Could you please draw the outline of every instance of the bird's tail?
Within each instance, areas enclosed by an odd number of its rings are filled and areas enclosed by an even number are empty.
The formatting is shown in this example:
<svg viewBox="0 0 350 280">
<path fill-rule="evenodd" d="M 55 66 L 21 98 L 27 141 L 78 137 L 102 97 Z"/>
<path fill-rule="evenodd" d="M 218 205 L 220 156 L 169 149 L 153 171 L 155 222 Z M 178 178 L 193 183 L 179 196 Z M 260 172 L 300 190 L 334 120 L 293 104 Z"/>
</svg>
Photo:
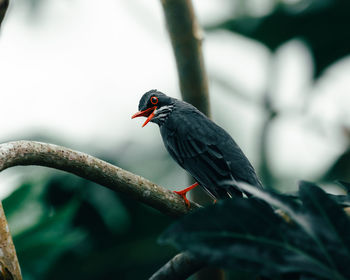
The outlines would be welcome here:
<svg viewBox="0 0 350 280">
<path fill-rule="evenodd" d="M 231 198 L 235 196 L 238 197 L 242 197 L 242 192 L 240 191 L 235 187 L 231 185 L 225 185 L 225 186 L 214 188 L 210 188 L 210 189 L 204 186 L 203 187 L 209 196 L 213 198 L 213 200 L 218 200 Z"/>
<path fill-rule="evenodd" d="M 251 194 L 243 190 L 239 187 L 239 185 L 236 180 L 232 179 L 233 180 L 227 180 L 220 182 L 220 188 L 216 188 L 218 189 L 220 198 L 232 198 L 233 196 L 238 197 L 242 197 L 244 193 L 247 197 L 251 197 Z M 263 188 L 263 187 L 261 183 L 258 179 L 251 182 L 246 182 L 249 184 L 254 186 L 258 188 Z"/>
<path fill-rule="evenodd" d="M 232 179 L 228 180 L 224 180 L 219 183 L 215 188 L 210 188 L 203 186 L 202 186 L 204 189 L 209 195 L 211 197 L 215 200 L 226 199 L 234 197 L 243 197 L 243 195 L 248 196 L 246 197 L 251 197 L 251 194 L 240 188 L 239 185 L 235 179 Z M 263 188 L 263 187 L 260 181 L 257 178 L 251 182 L 245 182 L 247 183 L 254 186 L 258 188 Z"/>
</svg>

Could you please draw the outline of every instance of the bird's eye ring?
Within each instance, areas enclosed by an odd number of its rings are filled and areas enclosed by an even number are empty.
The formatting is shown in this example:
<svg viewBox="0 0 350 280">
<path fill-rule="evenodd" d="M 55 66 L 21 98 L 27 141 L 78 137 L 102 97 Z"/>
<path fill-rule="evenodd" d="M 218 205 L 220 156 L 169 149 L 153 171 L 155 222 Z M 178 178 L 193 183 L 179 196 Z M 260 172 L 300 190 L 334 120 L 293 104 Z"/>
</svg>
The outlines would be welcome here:
<svg viewBox="0 0 350 280">
<path fill-rule="evenodd" d="M 150 102 L 154 105 L 156 105 L 158 102 L 158 98 L 156 96 L 152 96 L 150 99 Z"/>
</svg>

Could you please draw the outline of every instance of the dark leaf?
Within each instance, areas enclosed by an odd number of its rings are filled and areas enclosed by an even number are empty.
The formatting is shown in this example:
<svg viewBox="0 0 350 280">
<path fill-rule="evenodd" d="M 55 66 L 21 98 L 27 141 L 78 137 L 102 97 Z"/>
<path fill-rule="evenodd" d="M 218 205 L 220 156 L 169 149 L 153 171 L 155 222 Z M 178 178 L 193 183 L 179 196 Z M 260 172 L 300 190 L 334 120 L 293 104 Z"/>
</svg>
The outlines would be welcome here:
<svg viewBox="0 0 350 280">
<path fill-rule="evenodd" d="M 260 202 L 255 198 L 233 198 L 197 211 L 185 217 L 180 221 L 171 226 L 161 237 L 161 242 L 173 244 L 181 250 L 189 250 L 197 257 L 208 263 L 231 269 L 242 269 L 269 277 L 294 273 L 313 278 L 330 279 L 349 279 L 350 270 L 345 265 L 350 262 L 348 251 L 350 232 L 350 224 L 341 207 L 317 186 L 302 182 L 300 190 L 301 200 L 304 204 L 299 206 L 294 197 L 286 196 L 268 191 L 257 192 L 253 195 L 262 199 L 270 204 Z M 277 215 L 271 206 L 278 206 L 284 211 L 287 210 L 291 216 L 294 223 L 288 223 Z"/>
<path fill-rule="evenodd" d="M 338 180 L 338 182 L 350 181 L 349 169 L 350 171 L 350 149 L 348 149 L 344 151 L 344 152 L 332 165 L 325 174 L 322 179 L 326 181 L 333 181 Z M 345 186 L 344 184 L 341 185 Z"/>
<path fill-rule="evenodd" d="M 301 199 L 305 208 L 305 214 L 314 233 L 315 240 L 318 244 L 321 253 L 323 253 L 329 264 L 335 270 L 349 278 L 350 278 L 350 271 L 349 267 L 350 259 L 350 224 L 349 219 L 341 207 L 327 194 L 320 188 L 314 184 L 307 182 L 301 182 L 299 191 Z"/>
<path fill-rule="evenodd" d="M 347 182 L 340 180 L 335 181 L 348 193 L 350 193 L 350 183 L 348 182 Z"/>
<path fill-rule="evenodd" d="M 41 274 L 48 270 L 63 253 L 63 252 L 82 241 L 85 237 L 85 233 L 77 229 L 73 229 L 71 226 L 72 218 L 79 205 L 77 201 L 72 201 L 63 207 L 51 216 L 43 218 L 37 223 L 20 234 L 14 236 L 14 241 L 21 266 L 24 272 L 31 271 L 30 273 Z"/>
<path fill-rule="evenodd" d="M 350 196 L 348 195 L 338 195 L 328 194 L 329 197 L 336 202 L 339 206 L 344 207 L 349 207 L 350 205 Z"/>
</svg>

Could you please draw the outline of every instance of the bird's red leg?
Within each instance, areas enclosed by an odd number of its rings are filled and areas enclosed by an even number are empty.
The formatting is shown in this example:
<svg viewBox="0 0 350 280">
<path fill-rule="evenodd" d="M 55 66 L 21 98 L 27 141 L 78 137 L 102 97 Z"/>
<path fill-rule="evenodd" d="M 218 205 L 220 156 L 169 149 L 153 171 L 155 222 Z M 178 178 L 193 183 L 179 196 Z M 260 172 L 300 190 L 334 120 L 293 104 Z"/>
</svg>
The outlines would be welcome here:
<svg viewBox="0 0 350 280">
<path fill-rule="evenodd" d="M 183 197 L 184 200 L 188 208 L 190 208 L 190 203 L 188 199 L 186 197 L 187 192 L 193 189 L 199 185 L 197 182 L 188 187 L 180 191 L 173 191 L 177 194 Z"/>
</svg>

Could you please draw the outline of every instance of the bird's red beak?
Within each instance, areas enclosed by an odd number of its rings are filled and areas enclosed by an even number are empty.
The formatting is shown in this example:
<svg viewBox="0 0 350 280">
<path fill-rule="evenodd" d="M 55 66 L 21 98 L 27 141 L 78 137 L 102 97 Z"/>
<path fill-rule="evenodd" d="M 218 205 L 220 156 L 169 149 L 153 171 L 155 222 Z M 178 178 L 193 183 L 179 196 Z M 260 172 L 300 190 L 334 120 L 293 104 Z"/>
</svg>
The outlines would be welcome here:
<svg viewBox="0 0 350 280">
<path fill-rule="evenodd" d="M 132 116 L 132 120 L 133 119 L 137 117 L 147 117 L 147 118 L 143 125 L 141 126 L 144 127 L 154 116 L 154 112 L 157 108 L 157 106 L 156 106 L 149 108 L 143 111 L 140 111 L 136 113 Z"/>
</svg>

